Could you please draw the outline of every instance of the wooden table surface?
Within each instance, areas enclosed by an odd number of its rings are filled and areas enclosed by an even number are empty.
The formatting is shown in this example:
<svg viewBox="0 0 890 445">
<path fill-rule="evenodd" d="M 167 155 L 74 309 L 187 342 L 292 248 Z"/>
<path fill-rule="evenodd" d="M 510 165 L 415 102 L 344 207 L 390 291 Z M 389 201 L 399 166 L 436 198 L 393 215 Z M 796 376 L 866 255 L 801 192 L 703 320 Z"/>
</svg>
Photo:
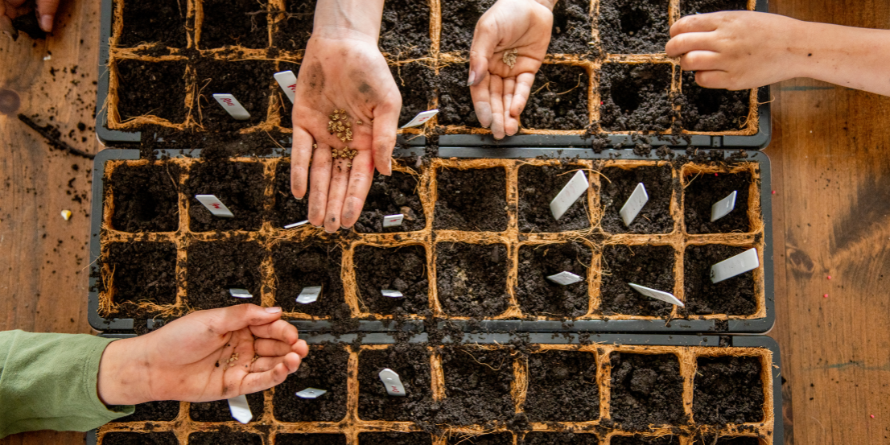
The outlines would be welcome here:
<svg viewBox="0 0 890 445">
<path fill-rule="evenodd" d="M 767 152 L 772 161 L 776 274 L 777 324 L 771 334 L 782 347 L 785 438 L 788 444 L 890 444 L 890 239 L 890 99 L 801 78 L 773 85 L 773 140 Z M 0 180 L 0 271 L 0 330 L 19 329 L 42 332 L 89 333 L 86 302 L 91 161 L 50 149 L 43 139 L 10 115 L 0 114 Z M 58 126 L 71 146 L 94 153 L 101 148 L 92 132 L 97 73 L 99 0 L 63 0 L 54 37 L 35 43 L 24 36 L 15 42 L 0 34 L 0 88 L 16 91 L 22 100 L 18 111 Z M 890 1 L 772 0 L 771 11 L 800 19 L 874 28 L 890 28 Z M 83 444 L 84 434 L 39 432 L 7 437 L 0 444 Z M 75 215 L 66 223 L 59 214 L 65 208 Z"/>
</svg>

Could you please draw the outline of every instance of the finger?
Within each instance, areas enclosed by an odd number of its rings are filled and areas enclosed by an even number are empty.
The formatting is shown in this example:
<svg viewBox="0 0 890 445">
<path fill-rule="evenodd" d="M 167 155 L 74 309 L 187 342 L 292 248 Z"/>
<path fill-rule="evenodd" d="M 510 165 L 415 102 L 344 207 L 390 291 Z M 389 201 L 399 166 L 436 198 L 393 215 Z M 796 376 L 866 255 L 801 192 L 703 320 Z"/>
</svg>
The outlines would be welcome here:
<svg viewBox="0 0 890 445">
<path fill-rule="evenodd" d="M 331 179 L 328 191 L 328 200 L 325 211 L 324 223 L 323 224 L 326 232 L 333 233 L 340 229 L 342 225 L 341 214 L 348 184 L 350 168 L 349 164 L 351 162 L 344 159 L 337 159 L 334 163 L 331 172 Z"/>
<path fill-rule="evenodd" d="M 716 42 L 714 33 L 706 32 L 693 32 L 679 35 L 670 39 L 665 48 L 666 52 L 669 57 L 678 57 L 682 55 L 693 51 L 700 50 L 717 51 Z"/>
<path fill-rule="evenodd" d="M 256 355 L 263 357 L 282 357 L 293 351 L 292 350 L 292 345 L 283 341 L 262 338 L 254 340 L 254 350 Z"/>
<path fill-rule="evenodd" d="M 352 166 L 349 176 L 349 180 L 347 193 L 343 208 L 341 225 L 345 228 L 352 228 L 359 218 L 366 198 L 372 183 L 374 171 L 374 166 L 369 152 L 364 151 L 358 153 L 352 161 Z"/>
<path fill-rule="evenodd" d="M 2 1 L 0 1 L 0 32 L 6 33 L 10 35 L 10 36 L 16 33 L 16 32 L 9 17 L 6 16 L 4 10 L 4 6 L 2 5 Z"/>
<path fill-rule="evenodd" d="M 510 114 L 514 117 L 518 119 L 527 103 L 535 77 L 535 73 L 521 73 L 516 80 L 516 86 L 510 111 Z"/>
<path fill-rule="evenodd" d="M 283 362 L 276 364 L 271 370 L 254 373 L 249 373 L 242 381 L 240 388 L 241 394 L 249 394 L 266 390 L 284 382 L 288 375 L 298 369 L 300 364 L 300 358 L 295 354 L 288 354 Z"/>
<path fill-rule="evenodd" d="M 471 94 L 478 121 L 483 128 L 489 128 L 492 123 L 492 111 L 490 101 L 490 87 L 491 75 L 485 70 L 482 79 L 470 87 Z"/>
<path fill-rule="evenodd" d="M 672 38 L 683 33 L 696 32 L 708 32 L 716 30 L 719 22 L 718 19 L 718 15 L 712 14 L 696 14 L 683 17 L 674 23 L 670 29 L 670 35 Z"/>
<path fill-rule="evenodd" d="M 374 166 L 381 175 L 389 176 L 392 174 L 391 165 L 391 157 L 396 141 L 396 133 L 398 126 L 398 120 L 401 107 L 401 97 L 397 95 L 392 101 L 376 107 L 374 111 L 374 117 L 372 126 L 373 136 L 373 159 L 372 172 Z"/>
<path fill-rule="evenodd" d="M 491 130 L 495 139 L 503 139 L 505 135 L 504 128 L 503 86 L 503 80 L 498 76 L 492 75 L 490 84 L 491 90 L 491 94 L 490 98 L 492 111 L 492 121 Z"/>
<path fill-rule="evenodd" d="M 280 319 L 268 324 L 251 326 L 250 328 L 251 332 L 255 337 L 285 342 L 290 345 L 296 343 L 299 337 L 297 328 L 286 321 Z"/>
<path fill-rule="evenodd" d="M 718 71 L 700 71 L 696 72 L 696 83 L 703 88 L 718 89 L 731 89 L 731 80 L 729 74 L 724 71 Z"/>
<path fill-rule="evenodd" d="M 230 332 L 237 331 L 252 326 L 266 325 L 274 322 L 280 319 L 282 313 L 280 307 L 271 307 L 263 308 L 259 306 L 251 304 L 243 304 L 224 308 L 212 309 L 194 313 L 207 318 L 206 324 L 212 332 L 218 335 L 226 335 Z"/>
<path fill-rule="evenodd" d="M 44 32 L 51 32 L 53 27 L 53 21 L 59 4 L 59 0 L 37 0 L 37 5 L 36 12 L 38 16 L 40 27 Z"/>
<path fill-rule="evenodd" d="M 514 92 L 516 84 L 516 79 L 511 77 L 504 79 L 504 118 L 505 134 L 512 137 L 518 130 L 518 120 L 512 116 L 510 112 L 514 98 Z"/>
<path fill-rule="evenodd" d="M 308 344 L 303 340 L 298 340 L 297 343 L 292 346 L 292 350 L 300 356 L 300 358 L 304 358 L 308 356 L 309 350 Z"/>
<path fill-rule="evenodd" d="M 710 51 L 694 51 L 684 54 L 680 59 L 681 68 L 685 71 L 706 71 L 719 69 L 720 65 L 720 56 L 718 53 Z"/>
<path fill-rule="evenodd" d="M 470 51 L 469 75 L 467 85 L 472 87 L 482 80 L 489 71 L 488 64 L 494 54 L 496 46 L 500 40 L 497 23 L 493 16 L 487 12 L 479 19 L 476 25 Z"/>
<path fill-rule="evenodd" d="M 275 357 L 263 357 L 259 358 L 250 365 L 249 370 L 250 373 L 258 373 L 265 372 L 271 370 L 280 364 L 285 364 L 286 356 L 279 356 Z"/>
<path fill-rule="evenodd" d="M 293 139 L 291 157 L 291 191 L 295 198 L 300 199 L 304 198 L 307 189 L 307 185 L 309 174 L 309 166 L 312 153 L 313 138 L 308 132 L 301 127 L 295 125 L 293 131 Z"/>
<path fill-rule="evenodd" d="M 331 149 L 328 145 L 318 142 L 313 152 L 313 161 L 310 166 L 310 188 L 308 212 L 308 220 L 315 226 L 319 227 L 323 225 L 328 197 L 328 193 L 331 175 L 332 163 Z"/>
</svg>

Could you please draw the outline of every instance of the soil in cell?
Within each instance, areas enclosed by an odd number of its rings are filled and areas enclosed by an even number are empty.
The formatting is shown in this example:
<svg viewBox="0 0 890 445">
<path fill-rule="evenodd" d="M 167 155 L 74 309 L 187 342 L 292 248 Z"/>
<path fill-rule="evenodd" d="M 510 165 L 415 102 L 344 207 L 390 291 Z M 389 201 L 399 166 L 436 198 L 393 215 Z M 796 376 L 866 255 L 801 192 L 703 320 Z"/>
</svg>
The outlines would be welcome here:
<svg viewBox="0 0 890 445">
<path fill-rule="evenodd" d="M 175 48 L 185 48 L 187 44 L 187 33 L 186 28 L 191 20 L 187 19 L 186 2 L 174 0 L 161 0 L 154 2 L 125 1 L 123 7 L 123 29 L 118 42 L 118 47 L 133 47 L 147 43 L 159 43 L 166 47 Z"/>
<path fill-rule="evenodd" d="M 189 201 L 190 229 L 195 232 L 234 230 L 256 231 L 260 228 L 263 216 L 265 185 L 263 174 L 263 165 L 255 162 L 239 162 L 207 160 L 192 165 L 184 189 Z M 234 216 L 230 218 L 214 216 L 207 208 L 196 199 L 194 195 L 213 195 L 225 205 Z"/>
<path fill-rule="evenodd" d="M 144 310 L 136 308 L 137 303 L 148 302 L 158 305 L 169 305 L 175 303 L 177 290 L 176 275 L 176 246 L 172 243 L 140 242 L 117 242 L 107 245 L 107 254 L 104 261 L 111 273 L 111 277 L 106 277 L 103 270 L 102 287 L 109 285 L 113 290 L 113 303 L 118 306 L 118 315 L 144 315 Z"/>
<path fill-rule="evenodd" d="M 179 415 L 180 402 L 176 401 L 158 401 L 156 402 L 148 402 L 135 405 L 135 412 L 131 415 L 117 420 L 117 422 L 131 422 L 154 421 L 172 421 Z"/>
<path fill-rule="evenodd" d="M 684 190 L 684 219 L 687 232 L 691 234 L 718 233 L 746 233 L 752 231 L 748 213 L 749 192 L 752 179 L 749 172 L 737 173 L 701 173 L 685 177 L 686 184 Z M 721 200 L 728 197 L 732 192 L 737 192 L 734 209 L 730 213 L 711 223 L 711 212 L 712 206 Z"/>
<path fill-rule="evenodd" d="M 234 420 L 231 413 L 227 400 L 220 400 L 216 401 L 203 403 L 190 403 L 189 415 L 192 420 L 200 422 L 230 422 Z M 250 410 L 253 415 L 252 424 L 261 418 L 264 408 L 264 397 L 262 392 L 247 395 L 247 399 Z M 224 366 L 224 362 L 219 365 Z"/>
<path fill-rule="evenodd" d="M 680 440 L 679 436 L 663 436 L 659 437 L 653 436 L 633 435 L 635 436 L 612 436 L 610 443 L 612 445 L 680 445 Z"/>
<path fill-rule="evenodd" d="M 443 242 L 436 245 L 437 257 L 436 261 L 437 273 L 438 298 L 442 308 L 448 316 L 467 316 L 475 318 L 491 317 L 506 311 L 509 298 L 506 289 L 507 261 L 507 249 L 503 244 L 481 245 Z"/>
<path fill-rule="evenodd" d="M 320 317 L 331 317 L 337 319 L 349 318 L 350 310 L 345 301 L 341 273 L 342 251 L 339 244 L 305 241 L 303 242 L 281 242 L 272 247 L 272 257 L 276 286 L 275 290 L 276 304 L 286 312 L 298 312 Z M 314 287 L 321 286 L 322 291 L 317 301 L 306 305 L 295 301 L 305 287 Z"/>
<path fill-rule="evenodd" d="M 509 433 L 491 433 L 493 434 L 488 434 L 473 436 L 468 436 L 461 434 L 452 434 L 447 441 L 447 445 L 460 445 L 464 444 L 471 445 L 513 445 L 513 436 Z"/>
<path fill-rule="evenodd" d="M 590 0 L 565 0 L 556 2 L 553 11 L 553 25 L 548 53 L 553 54 L 569 54 L 584 55 L 590 52 L 591 47 L 588 43 L 592 41 L 592 31 L 590 13 Z"/>
<path fill-rule="evenodd" d="M 696 14 L 703 14 L 729 10 L 743 10 L 747 9 L 748 0 L 682 0 L 680 3 L 681 16 Z"/>
<path fill-rule="evenodd" d="M 664 131 L 671 127 L 674 113 L 670 90 L 672 65 L 663 63 L 657 64 L 624 64 L 610 63 L 603 65 L 600 74 L 600 86 L 601 112 L 600 125 L 603 130 L 610 131 Z"/>
<path fill-rule="evenodd" d="M 180 170 L 179 165 L 164 163 L 154 163 L 146 165 L 134 166 L 123 164 L 116 166 L 111 175 L 110 188 L 113 198 L 113 206 L 112 225 L 115 230 L 130 232 L 171 232 L 177 229 L 179 222 L 178 198 Z"/>
<path fill-rule="evenodd" d="M 189 245 L 187 251 L 187 301 L 190 308 L 197 309 L 210 309 L 248 303 L 260 305 L 261 301 L 260 289 L 261 283 L 260 266 L 267 252 L 257 243 L 230 240 L 214 242 L 194 242 Z M 231 296 L 230 289 L 246 289 L 253 298 L 236 298 Z"/>
<path fill-rule="evenodd" d="M 513 379 L 513 360 L 509 350 L 495 350 L 471 347 L 455 346 L 442 349 L 442 361 L 445 383 L 445 397 L 440 415 L 457 425 L 483 424 L 487 421 L 512 417 L 513 413 L 513 404 L 511 396 L 511 383 Z"/>
<path fill-rule="evenodd" d="M 480 17 L 494 4 L 496 0 L 468 0 L 464 1 L 445 1 L 441 5 L 442 22 L 440 52 L 446 52 L 459 51 L 461 55 L 468 55 L 473 39 L 475 27 Z M 466 88 L 466 79 L 461 87 Z"/>
<path fill-rule="evenodd" d="M 339 434 L 286 434 L 280 433 L 276 436 L 275 445 L 345 445 L 347 444 L 345 435 Z"/>
<path fill-rule="evenodd" d="M 195 432 L 188 435 L 188 445 L 264 445 L 260 435 L 248 433 L 226 432 Z"/>
<path fill-rule="evenodd" d="M 527 165 L 519 168 L 518 175 L 519 210 L 518 215 L 520 232 L 557 232 L 583 230 L 590 227 L 587 202 L 587 192 L 581 195 L 568 209 L 559 220 L 555 220 L 549 205 L 582 166 L 537 166 Z"/>
<path fill-rule="evenodd" d="M 428 433 L 416 432 L 410 433 L 388 432 L 375 433 L 367 432 L 363 432 L 358 434 L 358 441 L 359 445 L 432 445 L 432 436 Z"/>
<path fill-rule="evenodd" d="M 749 247 L 737 247 L 722 245 L 687 246 L 684 261 L 684 282 L 686 305 L 686 311 L 691 315 L 723 314 L 741 316 L 754 314 L 757 308 L 753 270 L 714 284 L 711 280 L 711 266 L 746 251 Z"/>
<path fill-rule="evenodd" d="M 598 445 L 599 441 L 595 434 L 557 433 L 533 432 L 526 434 L 523 440 L 519 441 L 519 445 Z"/>
<path fill-rule="evenodd" d="M 313 29 L 316 0 L 285 0 L 285 7 L 286 12 L 283 20 L 276 24 L 276 29 L 273 34 L 273 41 L 274 45 L 281 49 L 291 51 L 304 50 L 311 35 Z"/>
<path fill-rule="evenodd" d="M 615 314 L 666 317 L 671 313 L 673 305 L 641 294 L 628 285 L 631 283 L 673 294 L 675 281 L 674 277 L 675 251 L 671 246 L 641 246 L 609 245 L 604 248 L 602 259 L 602 279 L 601 290 L 602 312 L 607 315 Z"/>
<path fill-rule="evenodd" d="M 575 66 L 544 64 L 536 75 L 528 101 L 520 119 L 521 124 L 524 128 L 556 130 L 581 130 L 586 128 L 589 124 L 588 100 L 589 76 L 585 68 Z"/>
<path fill-rule="evenodd" d="M 400 60 L 421 58 L 429 54 L 431 45 L 430 32 L 430 9 L 427 1 L 396 0 L 387 0 L 384 4 L 379 40 L 379 45 L 381 52 L 389 54 L 391 58 Z"/>
<path fill-rule="evenodd" d="M 268 47 L 268 30 L 269 4 L 260 0 L 202 0 L 203 22 L 199 39 L 199 48 L 204 49 L 212 49 L 230 45 L 256 49 Z"/>
<path fill-rule="evenodd" d="M 140 433 L 124 432 L 111 432 L 104 435 L 101 441 L 101 445 L 179 445 L 177 438 L 173 432 Z"/>
<path fill-rule="evenodd" d="M 201 89 L 200 97 L 202 124 L 204 129 L 211 132 L 230 132 L 256 125 L 265 120 L 269 107 L 269 99 L 274 81 L 273 75 L 276 71 L 273 61 L 222 61 L 210 59 L 202 59 L 195 66 L 197 84 Z M 213 98 L 213 94 L 232 94 L 251 116 L 245 120 L 236 120 Z M 279 88 L 276 83 L 275 88 Z"/>
<path fill-rule="evenodd" d="M 693 417 L 696 423 L 717 425 L 759 422 L 764 419 L 763 407 L 764 397 L 761 360 L 757 357 L 698 357 L 698 366 L 694 380 Z"/>
<path fill-rule="evenodd" d="M 630 0 L 603 0 L 600 5 L 600 14 L 599 19 L 600 37 L 604 51 L 611 54 L 651 54 L 664 53 L 669 36 L 668 16 L 669 0 L 646 1 Z"/>
<path fill-rule="evenodd" d="M 376 173 L 358 221 L 354 227 L 357 233 L 382 233 L 407 232 L 421 230 L 426 226 L 426 219 L 423 207 L 418 192 L 418 177 L 409 173 L 393 171 L 391 176 L 386 176 Z M 384 216 L 403 214 L 402 225 L 384 228 L 383 223 Z"/>
<path fill-rule="evenodd" d="M 675 354 L 652 354 L 611 353 L 611 418 L 624 429 L 635 430 L 648 430 L 650 425 L 674 425 L 685 422 L 682 399 L 684 379 L 680 374 L 679 360 Z"/>
<path fill-rule="evenodd" d="M 430 353 L 424 345 L 398 344 L 383 350 L 363 350 L 359 356 L 359 369 L 358 373 L 359 391 L 358 414 L 361 420 L 410 421 L 428 416 L 433 403 L 431 389 Z M 404 396 L 389 396 L 379 376 L 384 369 L 389 369 L 395 372 L 404 387 Z"/>
<path fill-rule="evenodd" d="M 525 405 L 525 412 L 530 422 L 584 422 L 599 419 L 599 393 L 596 375 L 597 371 L 596 355 L 588 352 L 564 351 L 549 351 L 544 353 L 533 354 L 528 357 L 529 380 Z"/>
<path fill-rule="evenodd" d="M 308 194 L 310 181 L 307 177 L 307 186 L 306 184 L 307 195 L 302 199 L 296 199 L 291 190 L 291 165 L 289 159 L 284 159 L 278 163 L 275 170 L 273 198 L 274 203 L 270 218 L 274 228 L 281 229 L 288 225 L 304 221 L 308 219 Z"/>
<path fill-rule="evenodd" d="M 526 316 L 577 317 L 587 313 L 590 300 L 587 281 L 592 256 L 590 248 L 579 242 L 568 242 L 560 244 L 530 245 L 521 246 L 519 250 L 519 263 L 518 276 L 522 278 L 517 283 L 515 294 L 522 311 Z M 581 281 L 573 284 L 563 285 L 552 281 L 546 278 L 563 272 L 568 272 L 580 277 Z"/>
<path fill-rule="evenodd" d="M 462 170 L 444 168 L 437 170 L 437 182 L 438 198 L 435 206 L 434 229 L 440 229 L 485 232 L 498 232 L 506 230 L 508 221 L 506 197 L 506 171 L 499 167 Z"/>
<path fill-rule="evenodd" d="M 723 89 L 712 89 L 700 87 L 696 82 L 694 73 L 683 73 L 680 117 L 682 128 L 689 131 L 702 132 L 714 132 L 737 131 L 743 129 L 748 123 L 750 108 L 750 90 L 731 91 Z"/>
<path fill-rule="evenodd" d="M 601 225 L 604 231 L 611 233 L 670 233 L 674 227 L 674 222 L 670 213 L 670 202 L 673 190 L 675 186 L 670 167 L 666 165 L 660 166 L 649 166 L 626 169 L 611 167 L 602 170 L 601 187 L 601 203 L 603 207 L 603 214 Z M 625 225 L 619 213 L 639 183 L 643 183 L 649 199 L 629 227 Z M 679 180 L 676 185 L 679 188 Z"/>
<path fill-rule="evenodd" d="M 117 61 L 118 87 L 117 91 L 118 97 L 117 109 L 122 122 L 141 116 L 155 116 L 175 124 L 184 123 L 186 115 L 185 99 L 186 91 L 186 65 L 184 61 L 172 61 L 150 62 L 126 59 Z"/>
<path fill-rule="evenodd" d="M 426 249 L 420 245 L 414 245 L 395 248 L 381 248 L 364 245 L 355 247 L 353 263 L 356 271 L 356 282 L 360 304 L 366 311 L 375 314 L 403 316 L 409 314 L 429 314 L 429 280 L 427 274 Z M 400 292 L 404 297 L 387 297 L 382 294 L 382 290 L 395 290 Z"/>
<path fill-rule="evenodd" d="M 399 128 L 412 120 L 418 113 L 431 109 L 431 104 L 435 97 L 435 72 L 427 66 L 420 63 L 409 63 L 389 67 L 402 98 L 402 106 L 399 119 Z"/>
<path fill-rule="evenodd" d="M 469 88 L 466 85 L 469 73 L 468 64 L 458 63 L 440 67 L 438 79 L 437 77 L 439 96 L 439 113 L 437 114 L 438 124 L 446 126 L 461 126 L 473 128 L 479 128 L 480 124 L 477 117 Z M 456 2 L 452 4 L 462 4 Z"/>
<path fill-rule="evenodd" d="M 347 371 L 348 353 L 339 345 L 330 344 L 322 346 L 311 345 L 309 354 L 296 372 L 288 376 L 285 382 L 275 388 L 273 400 L 273 413 L 275 418 L 284 422 L 309 422 L 313 421 L 334 422 L 342 420 L 346 414 L 347 386 Z M 308 388 L 324 389 L 326 393 L 314 399 L 301 399 L 294 394 Z"/>
</svg>

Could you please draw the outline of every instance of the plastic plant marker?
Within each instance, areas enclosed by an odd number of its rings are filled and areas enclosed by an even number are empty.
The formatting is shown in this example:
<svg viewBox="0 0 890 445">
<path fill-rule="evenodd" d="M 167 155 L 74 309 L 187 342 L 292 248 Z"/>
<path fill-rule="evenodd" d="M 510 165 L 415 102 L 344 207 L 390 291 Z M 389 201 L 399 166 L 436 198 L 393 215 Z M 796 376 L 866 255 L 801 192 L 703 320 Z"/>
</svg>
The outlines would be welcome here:
<svg viewBox="0 0 890 445">
<path fill-rule="evenodd" d="M 229 405 L 230 411 L 234 419 L 243 424 L 249 423 L 253 418 L 246 396 L 247 395 L 240 395 L 235 397 L 234 397 L 227 400 Z"/>
<path fill-rule="evenodd" d="M 297 81 L 297 76 L 290 70 L 275 73 L 273 76 L 292 104 L 294 103 L 295 97 L 295 92 Z"/>
<path fill-rule="evenodd" d="M 322 290 L 322 286 L 312 286 L 310 287 L 304 287 L 301 291 L 296 300 L 297 303 L 304 304 L 308 304 L 313 303 L 319 299 Z"/>
<path fill-rule="evenodd" d="M 234 217 L 234 215 L 215 195 L 195 195 L 196 199 L 208 209 L 214 216 L 230 218 Z"/>
<path fill-rule="evenodd" d="M 669 293 L 657 290 L 642 286 L 632 283 L 628 283 L 629 286 L 638 292 L 646 296 L 660 300 L 677 306 L 684 307 L 685 305 L 678 299 L 673 295 Z"/>
<path fill-rule="evenodd" d="M 563 271 L 558 274 L 552 275 L 547 277 L 547 279 L 558 284 L 565 286 L 569 285 L 574 284 L 583 280 L 582 277 L 567 271 Z"/>
<path fill-rule="evenodd" d="M 712 266 L 711 271 L 711 279 L 712 283 L 717 283 L 741 274 L 755 269 L 759 267 L 759 259 L 757 253 L 756 248 L 752 248 L 742 253 L 720 262 Z"/>
<path fill-rule="evenodd" d="M 383 226 L 384 228 L 401 226 L 404 218 L 404 214 L 398 214 L 394 215 L 383 216 Z"/>
<path fill-rule="evenodd" d="M 237 288 L 228 289 L 231 296 L 235 298 L 248 299 L 253 298 L 253 296 L 248 290 L 244 289 Z"/>
<path fill-rule="evenodd" d="M 393 298 L 400 298 L 404 297 L 402 293 L 400 291 L 394 290 L 381 290 L 382 295 L 386 297 Z"/>
<path fill-rule="evenodd" d="M 250 118 L 250 114 L 237 100 L 232 94 L 214 94 L 213 96 L 224 110 L 226 110 L 235 120 L 246 120 Z"/>
<path fill-rule="evenodd" d="M 576 173 L 550 203 L 550 209 L 554 219 L 559 220 L 572 205 L 586 192 L 589 187 L 589 183 L 586 175 L 583 170 L 576 171 Z"/>
<path fill-rule="evenodd" d="M 401 127 L 402 129 L 412 127 L 419 126 L 423 124 L 434 116 L 438 113 L 438 109 L 434 109 L 432 110 L 424 111 L 420 113 L 416 116 L 410 121 L 406 124 Z"/>
<path fill-rule="evenodd" d="M 295 228 L 306 224 L 310 221 L 306 220 L 304 220 L 302 221 L 284 226 L 284 229 L 290 229 Z"/>
<path fill-rule="evenodd" d="M 328 390 L 319 389 L 310 387 L 300 391 L 296 393 L 296 396 L 305 399 L 315 399 L 325 394 Z"/>
<path fill-rule="evenodd" d="M 388 368 L 384 368 L 379 374 L 379 377 L 384 385 L 389 396 L 406 396 L 406 392 L 397 373 Z"/>
<path fill-rule="evenodd" d="M 626 226 L 630 226 L 646 203 L 647 203 L 649 198 L 643 183 L 639 183 L 627 201 L 620 210 L 619 213 L 625 225 Z"/>
<path fill-rule="evenodd" d="M 737 191 L 733 191 L 730 195 L 723 199 L 712 205 L 711 210 L 711 223 L 729 214 L 733 210 L 736 203 Z"/>
</svg>

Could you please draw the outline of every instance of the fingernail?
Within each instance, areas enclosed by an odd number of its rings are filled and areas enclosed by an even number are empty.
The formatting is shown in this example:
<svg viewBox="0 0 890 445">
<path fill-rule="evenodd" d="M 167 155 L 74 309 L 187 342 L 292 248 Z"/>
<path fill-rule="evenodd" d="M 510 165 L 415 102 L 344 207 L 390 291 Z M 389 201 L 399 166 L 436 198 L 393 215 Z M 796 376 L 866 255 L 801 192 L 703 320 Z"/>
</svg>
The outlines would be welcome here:
<svg viewBox="0 0 890 445">
<path fill-rule="evenodd" d="M 264 309 L 266 313 L 274 314 L 282 312 L 282 308 L 280 307 L 265 307 Z"/>
<path fill-rule="evenodd" d="M 53 24 L 53 16 L 49 14 L 45 14 L 40 17 L 40 27 L 46 32 L 51 32 Z"/>
<path fill-rule="evenodd" d="M 475 78 L 476 77 L 475 73 L 476 72 L 470 71 L 467 83 L 467 86 L 471 86 L 474 84 Z"/>
<path fill-rule="evenodd" d="M 11 36 L 15 34 L 15 30 L 10 19 L 4 15 L 0 17 L 0 32 L 3 32 Z"/>
<path fill-rule="evenodd" d="M 483 102 L 476 102 L 477 117 L 481 126 L 484 128 L 489 128 L 492 122 L 492 113 L 491 108 L 489 103 Z"/>
</svg>

